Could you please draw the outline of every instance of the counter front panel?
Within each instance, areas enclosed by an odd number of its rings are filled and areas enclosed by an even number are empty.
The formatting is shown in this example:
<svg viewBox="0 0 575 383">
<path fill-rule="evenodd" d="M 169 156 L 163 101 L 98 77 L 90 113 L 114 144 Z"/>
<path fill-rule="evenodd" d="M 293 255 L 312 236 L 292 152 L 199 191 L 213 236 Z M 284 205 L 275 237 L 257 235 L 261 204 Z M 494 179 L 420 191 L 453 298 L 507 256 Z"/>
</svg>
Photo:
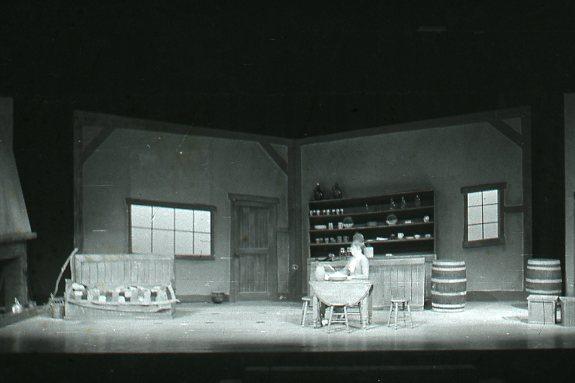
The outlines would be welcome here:
<svg viewBox="0 0 575 383">
<path fill-rule="evenodd" d="M 408 257 L 402 256 L 400 257 L 390 257 L 372 258 L 369 260 L 370 266 L 369 279 L 373 284 L 373 289 L 371 297 L 373 308 L 378 309 L 389 308 L 391 299 L 394 298 L 405 298 L 410 299 L 412 309 L 423 309 L 426 295 L 426 257 Z M 331 261 L 320 261 L 310 260 L 308 270 L 308 281 L 312 281 L 314 277 L 314 272 L 317 265 L 330 265 L 336 269 L 344 267 L 347 262 L 343 260 L 330 262 Z M 313 295 L 313 291 L 310 291 L 310 295 Z"/>
</svg>

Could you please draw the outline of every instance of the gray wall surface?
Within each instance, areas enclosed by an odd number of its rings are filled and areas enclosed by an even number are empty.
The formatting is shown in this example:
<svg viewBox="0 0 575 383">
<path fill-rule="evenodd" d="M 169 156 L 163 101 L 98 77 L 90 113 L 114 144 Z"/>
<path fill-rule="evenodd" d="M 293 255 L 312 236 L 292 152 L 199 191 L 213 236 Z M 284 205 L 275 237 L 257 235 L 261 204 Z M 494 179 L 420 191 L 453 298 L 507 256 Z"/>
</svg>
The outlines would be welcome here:
<svg viewBox="0 0 575 383">
<path fill-rule="evenodd" d="M 206 295 L 214 291 L 230 292 L 230 204 L 228 193 L 245 194 L 278 198 L 278 229 L 283 230 L 278 241 L 278 285 L 280 294 L 287 292 L 288 253 L 287 242 L 282 237 L 287 225 L 287 177 L 256 142 L 165 133 L 117 128 L 86 161 L 83 168 L 83 207 L 84 253 L 120 253 L 128 251 L 128 219 L 125 199 L 129 197 L 162 201 L 214 205 L 217 210 L 214 216 L 214 260 L 176 259 L 176 290 L 178 295 Z"/>
<path fill-rule="evenodd" d="M 2 236 L 10 236 L 16 234 L 30 233 L 31 230 L 24 199 L 13 152 L 13 103 L 11 98 L 0 98 L 0 243 Z"/>
<path fill-rule="evenodd" d="M 522 205 L 522 153 L 520 148 L 488 124 L 473 124 L 386 134 L 304 145 L 302 149 L 302 192 L 304 202 L 302 210 L 304 244 L 302 249 L 305 255 L 309 254 L 309 212 L 306 201 L 311 199 L 312 189 L 316 181 L 328 189 L 337 181 L 347 197 L 358 197 L 384 194 L 390 192 L 431 188 L 435 190 L 436 206 L 436 252 L 439 259 L 445 258 L 466 260 L 469 291 L 523 290 L 523 226 L 522 213 L 505 213 L 505 244 L 474 248 L 463 248 L 464 211 L 461 187 L 494 182 L 507 182 L 506 205 Z"/>
<path fill-rule="evenodd" d="M 575 225 L 574 218 L 575 168 L 575 93 L 564 95 L 565 142 L 565 220 L 565 246 L 566 290 L 567 295 L 571 296 L 575 296 L 575 239 L 574 235 Z"/>
</svg>

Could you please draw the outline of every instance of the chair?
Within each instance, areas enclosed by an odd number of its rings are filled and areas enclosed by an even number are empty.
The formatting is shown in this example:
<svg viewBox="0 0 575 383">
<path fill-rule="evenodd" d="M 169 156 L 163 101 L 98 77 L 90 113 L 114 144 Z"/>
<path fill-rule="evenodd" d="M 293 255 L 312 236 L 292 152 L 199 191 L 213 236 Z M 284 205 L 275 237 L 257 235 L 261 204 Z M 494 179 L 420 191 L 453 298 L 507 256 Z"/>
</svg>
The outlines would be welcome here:
<svg viewBox="0 0 575 383">
<path fill-rule="evenodd" d="M 303 303 L 302 305 L 302 309 L 301 326 L 305 326 L 305 320 L 308 313 L 308 309 L 311 301 L 311 297 L 305 296 L 301 298 Z"/>
<path fill-rule="evenodd" d="M 390 309 L 388 317 L 388 326 L 391 326 L 391 320 L 393 312 L 395 311 L 394 320 L 394 329 L 397 330 L 398 326 L 398 312 L 401 311 L 402 313 L 402 319 L 405 326 L 407 326 L 406 317 L 406 310 L 410 318 L 409 319 L 411 328 L 413 328 L 413 324 L 412 319 L 409 300 L 405 298 L 399 298 L 397 299 L 391 299 Z"/>
</svg>

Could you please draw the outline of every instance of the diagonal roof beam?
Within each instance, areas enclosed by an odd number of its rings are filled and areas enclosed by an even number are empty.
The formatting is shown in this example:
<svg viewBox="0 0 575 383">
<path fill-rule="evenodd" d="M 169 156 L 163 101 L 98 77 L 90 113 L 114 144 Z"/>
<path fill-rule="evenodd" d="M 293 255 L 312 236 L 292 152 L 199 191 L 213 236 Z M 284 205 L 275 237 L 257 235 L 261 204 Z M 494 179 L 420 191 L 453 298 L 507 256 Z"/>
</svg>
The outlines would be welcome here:
<svg viewBox="0 0 575 383">
<path fill-rule="evenodd" d="M 115 129 L 112 127 L 107 127 L 101 130 L 96 137 L 90 141 L 81 154 L 80 161 L 81 159 L 81 164 L 85 163 L 85 162 L 97 149 L 111 134 Z"/>
<path fill-rule="evenodd" d="M 259 143 L 260 145 L 263 149 L 270 157 L 282 171 L 286 174 L 288 173 L 287 164 L 287 163 L 284 159 L 272 146 L 269 142 L 264 142 L 260 141 Z"/>
<path fill-rule="evenodd" d="M 489 118 L 485 120 L 490 124 L 502 134 L 520 147 L 522 148 L 524 143 L 523 136 L 509 125 L 505 122 L 499 119 Z"/>
</svg>

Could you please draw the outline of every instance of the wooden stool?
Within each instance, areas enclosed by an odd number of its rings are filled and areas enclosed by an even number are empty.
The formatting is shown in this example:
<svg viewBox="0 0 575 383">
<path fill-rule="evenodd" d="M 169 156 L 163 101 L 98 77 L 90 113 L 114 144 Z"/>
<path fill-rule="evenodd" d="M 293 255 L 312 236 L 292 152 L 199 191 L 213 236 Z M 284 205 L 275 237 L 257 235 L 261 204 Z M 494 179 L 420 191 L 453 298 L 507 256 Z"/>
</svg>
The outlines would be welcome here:
<svg viewBox="0 0 575 383">
<path fill-rule="evenodd" d="M 331 332 L 331 324 L 334 323 L 345 323 L 347 331 L 349 332 L 349 326 L 347 312 L 347 306 L 329 306 L 330 312 L 328 323 L 328 333 Z M 343 312 L 339 312 L 335 313 L 334 312 L 335 307 L 341 307 L 343 308 Z"/>
<path fill-rule="evenodd" d="M 308 313 L 308 311 L 309 305 L 311 301 L 311 297 L 305 296 L 301 298 L 303 303 L 302 307 L 302 311 L 301 326 L 305 326 L 305 320 Z"/>
<path fill-rule="evenodd" d="M 407 310 L 409 317 L 411 328 L 413 328 L 412 316 L 411 315 L 410 304 L 408 299 L 403 298 L 401 299 L 392 299 L 391 302 L 389 314 L 388 319 L 388 326 L 392 325 L 391 324 L 391 318 L 394 311 L 395 311 L 394 322 L 394 329 L 397 330 L 398 326 L 398 313 L 401 309 L 402 313 L 402 319 L 406 326 L 406 316 L 405 311 Z"/>
</svg>

